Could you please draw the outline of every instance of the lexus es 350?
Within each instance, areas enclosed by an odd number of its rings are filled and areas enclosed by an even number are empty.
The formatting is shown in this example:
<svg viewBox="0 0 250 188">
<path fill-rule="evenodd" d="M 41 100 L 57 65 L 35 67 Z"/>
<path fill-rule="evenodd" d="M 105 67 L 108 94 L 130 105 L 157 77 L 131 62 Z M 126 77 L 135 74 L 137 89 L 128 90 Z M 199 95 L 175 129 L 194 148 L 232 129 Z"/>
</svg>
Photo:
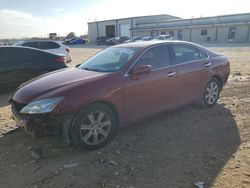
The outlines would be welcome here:
<svg viewBox="0 0 250 188">
<path fill-rule="evenodd" d="M 79 145 L 84 148 L 94 149 L 102 146 L 109 141 L 116 132 L 117 128 L 159 112 L 167 110 L 171 110 L 190 103 L 200 102 L 206 107 L 211 107 L 215 105 L 219 97 L 221 91 L 229 76 L 230 70 L 229 60 L 224 56 L 217 54 L 197 44 L 180 41 L 151 41 L 147 42 L 142 42 L 123 44 L 107 48 L 76 67 L 54 73 L 48 74 L 21 87 L 13 95 L 11 99 L 13 115 L 18 124 L 26 129 L 35 133 L 60 130 L 66 142 Z"/>
</svg>

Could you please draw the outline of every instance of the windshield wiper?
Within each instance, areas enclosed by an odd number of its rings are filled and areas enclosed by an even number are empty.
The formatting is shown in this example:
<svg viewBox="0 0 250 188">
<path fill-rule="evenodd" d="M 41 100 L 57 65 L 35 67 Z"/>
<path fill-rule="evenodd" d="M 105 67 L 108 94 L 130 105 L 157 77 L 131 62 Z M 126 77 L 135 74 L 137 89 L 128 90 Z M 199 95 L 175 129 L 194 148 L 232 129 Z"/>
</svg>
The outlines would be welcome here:
<svg viewBox="0 0 250 188">
<path fill-rule="evenodd" d="M 81 69 L 91 71 L 100 72 L 99 70 L 90 68 L 83 68 Z"/>
</svg>

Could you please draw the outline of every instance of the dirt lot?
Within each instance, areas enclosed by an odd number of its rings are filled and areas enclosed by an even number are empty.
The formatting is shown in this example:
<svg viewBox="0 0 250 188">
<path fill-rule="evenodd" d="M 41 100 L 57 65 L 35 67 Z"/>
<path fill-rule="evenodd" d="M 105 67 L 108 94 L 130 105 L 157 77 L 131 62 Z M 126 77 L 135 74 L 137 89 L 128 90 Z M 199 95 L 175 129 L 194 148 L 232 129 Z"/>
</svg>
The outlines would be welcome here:
<svg viewBox="0 0 250 188">
<path fill-rule="evenodd" d="M 169 113 L 164 113 L 152 118 L 134 124 L 119 130 L 116 138 L 106 146 L 96 151 L 83 151 L 73 147 L 63 147 L 58 138 L 46 138 L 35 140 L 22 130 L 15 131 L 0 138 L 0 188 L 18 188 L 47 188 L 51 187 L 62 188 L 90 188 L 106 187 L 123 188 L 192 188 L 197 181 L 205 182 L 205 187 L 232 188 L 245 188 L 250 187 L 250 122 L 249 118 L 250 112 L 250 47 L 211 47 L 212 50 L 225 54 L 230 58 L 232 72 L 229 82 L 224 89 L 217 105 L 210 109 L 204 109 L 197 105 L 190 105 Z M 9 125 L 15 125 L 11 119 L 10 107 L 7 102 L 9 94 L 0 95 L 0 130 Z M 73 59 L 76 65 L 101 49 L 93 46 L 71 49 Z M 44 151 L 43 158 L 37 161 L 31 158 L 31 146 L 41 146 Z"/>
</svg>

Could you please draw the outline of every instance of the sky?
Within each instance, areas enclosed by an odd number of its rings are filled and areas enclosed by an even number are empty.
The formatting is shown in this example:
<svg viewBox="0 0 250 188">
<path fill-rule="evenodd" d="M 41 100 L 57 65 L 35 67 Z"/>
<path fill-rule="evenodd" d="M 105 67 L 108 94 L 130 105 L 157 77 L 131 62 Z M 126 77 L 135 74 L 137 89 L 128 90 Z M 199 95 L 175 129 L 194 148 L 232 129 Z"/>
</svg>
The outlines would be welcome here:
<svg viewBox="0 0 250 188">
<path fill-rule="evenodd" d="M 201 17 L 242 13 L 250 13 L 250 0 L 167 0 L 155 0 L 151 1 L 125 0 L 62 0 L 0 0 L 0 39 L 7 38 L 40 37 L 47 37 L 49 33 L 56 33 L 63 36 L 70 32 L 74 32 L 78 35 L 87 34 L 87 22 L 128 17 L 163 14 L 167 14 L 184 18 Z"/>
</svg>

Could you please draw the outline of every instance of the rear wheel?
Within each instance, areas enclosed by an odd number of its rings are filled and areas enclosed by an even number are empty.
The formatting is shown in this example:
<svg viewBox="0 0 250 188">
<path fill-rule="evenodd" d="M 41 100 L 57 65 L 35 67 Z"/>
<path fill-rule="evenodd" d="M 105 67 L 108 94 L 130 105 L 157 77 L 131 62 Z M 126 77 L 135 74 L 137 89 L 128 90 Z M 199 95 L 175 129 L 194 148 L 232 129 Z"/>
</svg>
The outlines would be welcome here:
<svg viewBox="0 0 250 188">
<path fill-rule="evenodd" d="M 115 132 L 117 127 L 117 121 L 114 113 L 108 106 L 101 104 L 94 104 L 87 107 L 87 108 L 83 110 L 77 115 L 75 123 L 72 127 L 71 133 L 75 144 L 79 145 L 83 148 L 92 149 L 96 149 L 102 146 L 108 142 L 111 139 Z"/>
<path fill-rule="evenodd" d="M 203 105 L 206 107 L 211 107 L 215 105 L 219 97 L 220 91 L 221 91 L 221 87 L 219 81 L 215 78 L 211 78 L 208 82 L 204 90 L 203 97 Z"/>
</svg>

